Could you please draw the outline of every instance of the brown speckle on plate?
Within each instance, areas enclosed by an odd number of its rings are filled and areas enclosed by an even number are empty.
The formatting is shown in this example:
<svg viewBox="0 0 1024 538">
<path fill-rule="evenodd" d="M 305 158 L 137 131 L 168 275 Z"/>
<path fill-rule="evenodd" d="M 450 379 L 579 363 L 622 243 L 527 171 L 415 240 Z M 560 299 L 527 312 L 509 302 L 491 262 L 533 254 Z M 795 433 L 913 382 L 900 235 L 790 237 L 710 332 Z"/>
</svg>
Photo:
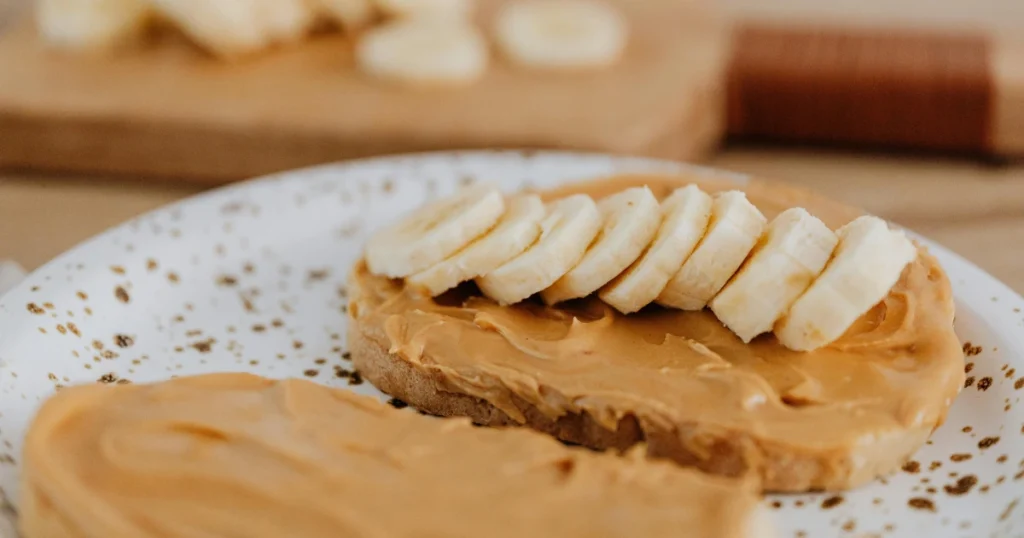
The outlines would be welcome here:
<svg viewBox="0 0 1024 538">
<path fill-rule="evenodd" d="M 989 448 L 993 446 L 999 442 L 1000 438 L 996 436 L 991 437 L 986 437 L 982 439 L 982 440 L 978 442 L 978 449 L 984 450 Z"/>
<path fill-rule="evenodd" d="M 129 294 L 126 289 L 122 286 L 117 286 L 114 291 L 114 294 L 118 301 L 126 304 L 130 303 L 131 299 Z"/>
<path fill-rule="evenodd" d="M 201 341 L 199 341 L 189 344 L 192 348 L 202 353 L 207 353 L 212 350 L 212 346 L 216 343 L 216 339 L 211 337 Z"/>
<path fill-rule="evenodd" d="M 978 355 L 983 351 L 981 346 L 975 346 L 970 342 L 965 342 L 962 349 L 965 355 L 969 357 Z"/>
<path fill-rule="evenodd" d="M 905 472 L 913 474 L 919 473 L 920 469 L 920 463 L 914 460 L 910 460 L 905 462 L 902 468 Z"/>
<path fill-rule="evenodd" d="M 156 271 L 159 267 L 158 263 L 155 259 L 151 258 L 149 258 L 146 262 L 146 269 L 149 271 Z"/>
<path fill-rule="evenodd" d="M 970 376 L 965 379 L 964 386 L 964 388 L 968 388 L 972 386 L 975 382 L 975 378 L 974 376 Z"/>
<path fill-rule="evenodd" d="M 307 377 L 315 377 L 319 374 L 319 370 L 313 369 L 308 369 L 303 372 L 303 374 Z"/>
<path fill-rule="evenodd" d="M 120 275 L 124 275 L 126 271 L 125 271 L 124 267 L 115 265 L 110 267 L 110 270 L 116 274 Z"/>
<path fill-rule="evenodd" d="M 41 315 L 45 314 L 45 310 L 39 306 L 35 303 L 30 302 L 26 305 L 26 309 L 31 313 L 37 315 Z"/>
<path fill-rule="evenodd" d="M 81 291 L 76 291 L 76 296 L 83 301 L 88 300 L 88 296 L 85 292 Z"/>
<path fill-rule="evenodd" d="M 830 509 L 841 504 L 845 499 L 841 496 L 830 496 L 822 501 L 821 506 L 822 509 Z"/>
<path fill-rule="evenodd" d="M 929 471 L 933 471 L 941 467 L 942 463 L 939 461 L 932 461 L 929 466 Z"/>
<path fill-rule="evenodd" d="M 973 475 L 967 475 L 960 478 L 953 484 L 944 486 L 944 489 L 947 494 L 958 496 L 967 494 L 978 482 L 977 477 Z"/>
<path fill-rule="evenodd" d="M 972 455 L 968 453 L 955 453 L 950 456 L 951 461 L 956 462 L 960 462 L 970 460 L 972 457 Z"/>
<path fill-rule="evenodd" d="M 993 381 L 992 377 L 987 377 L 987 376 L 980 379 L 977 383 L 977 387 L 979 391 L 985 391 L 991 387 Z"/>
<path fill-rule="evenodd" d="M 61 324 L 57 324 L 56 327 L 57 331 L 62 334 L 66 334 L 68 332 L 65 326 Z"/>
<path fill-rule="evenodd" d="M 973 428 L 970 426 L 965 426 L 962 428 L 962 432 L 965 433 L 969 433 L 973 431 Z"/>
<path fill-rule="evenodd" d="M 180 282 L 180 278 L 178 274 L 175 272 L 168 272 L 166 276 L 167 276 L 168 281 L 173 284 L 176 284 Z"/>
<path fill-rule="evenodd" d="M 914 509 L 935 512 L 936 508 L 934 502 L 930 499 L 919 497 L 915 497 L 908 500 L 908 506 Z"/>
<path fill-rule="evenodd" d="M 123 348 L 127 348 L 131 347 L 134 343 L 134 338 L 128 335 L 122 334 L 118 334 L 114 336 L 114 342 L 117 347 Z"/>
<path fill-rule="evenodd" d="M 231 275 L 222 275 L 217 278 L 217 285 L 226 287 L 235 286 L 238 282 L 238 278 Z"/>
<path fill-rule="evenodd" d="M 315 270 L 309 270 L 307 277 L 307 282 L 317 282 L 325 280 L 329 277 L 330 273 L 330 269 L 317 269 Z"/>
</svg>

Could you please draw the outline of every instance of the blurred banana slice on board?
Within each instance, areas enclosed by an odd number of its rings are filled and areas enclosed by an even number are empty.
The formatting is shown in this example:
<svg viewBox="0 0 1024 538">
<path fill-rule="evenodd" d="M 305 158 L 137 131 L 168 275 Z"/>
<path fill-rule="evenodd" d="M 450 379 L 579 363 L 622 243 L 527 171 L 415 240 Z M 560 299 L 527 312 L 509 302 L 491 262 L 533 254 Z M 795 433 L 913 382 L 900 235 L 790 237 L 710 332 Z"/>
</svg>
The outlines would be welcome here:
<svg viewBox="0 0 1024 538">
<path fill-rule="evenodd" d="M 373 0 L 376 6 L 384 15 L 392 17 L 437 17 L 468 18 L 472 12 L 473 0 Z"/>
<path fill-rule="evenodd" d="M 379 78 L 416 85 L 437 86 L 461 85 L 471 83 L 484 75 L 489 62 L 488 48 L 485 39 L 478 29 L 467 22 L 450 19 L 420 18 L 409 18 L 396 20 L 374 28 L 365 33 L 356 45 L 356 62 L 362 70 Z"/>
<path fill-rule="evenodd" d="M 558 69 L 580 69 L 604 67 L 615 63 L 623 53 L 628 40 L 628 26 L 624 17 L 610 6 L 595 0 L 518 0 L 501 7 L 495 25 L 495 38 L 504 55 L 514 63 L 533 68 Z"/>
<path fill-rule="evenodd" d="M 39 0 L 35 6 L 35 15 L 38 29 L 45 40 L 51 44 L 61 48 L 78 49 L 105 49 L 136 37 L 145 30 L 151 14 L 151 6 L 144 0 Z"/>
<path fill-rule="evenodd" d="M 264 49 L 274 44 L 298 40 L 305 36 L 314 22 L 316 13 L 312 6 L 305 0 L 148 0 L 162 16 L 193 40 L 196 44 L 218 56 L 225 57 L 237 57 Z"/>
</svg>

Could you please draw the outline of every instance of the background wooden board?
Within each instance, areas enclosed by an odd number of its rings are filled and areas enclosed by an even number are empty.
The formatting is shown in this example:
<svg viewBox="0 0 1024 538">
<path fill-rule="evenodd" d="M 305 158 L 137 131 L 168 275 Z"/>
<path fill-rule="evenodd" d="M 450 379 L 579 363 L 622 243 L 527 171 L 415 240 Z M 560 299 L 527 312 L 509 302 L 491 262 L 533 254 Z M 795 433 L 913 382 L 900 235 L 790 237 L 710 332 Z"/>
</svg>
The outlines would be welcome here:
<svg viewBox="0 0 1024 538">
<path fill-rule="evenodd" d="M 104 57 L 62 53 L 46 48 L 27 20 L 0 40 L 0 166 L 141 174 L 202 180 L 236 179 L 323 162 L 371 155 L 454 148 L 539 147 L 582 149 L 682 159 L 695 157 L 718 139 L 721 127 L 720 78 L 725 43 L 723 30 L 689 3 L 675 0 L 623 1 L 618 3 L 631 22 L 631 39 L 623 60 L 612 68 L 585 73 L 539 73 L 512 67 L 496 57 L 484 79 L 464 89 L 410 89 L 382 83 L 359 73 L 353 66 L 350 40 L 342 36 L 327 36 L 231 64 L 219 63 L 172 37 Z M 487 0 L 479 6 L 481 25 L 490 23 L 497 0 Z"/>
</svg>

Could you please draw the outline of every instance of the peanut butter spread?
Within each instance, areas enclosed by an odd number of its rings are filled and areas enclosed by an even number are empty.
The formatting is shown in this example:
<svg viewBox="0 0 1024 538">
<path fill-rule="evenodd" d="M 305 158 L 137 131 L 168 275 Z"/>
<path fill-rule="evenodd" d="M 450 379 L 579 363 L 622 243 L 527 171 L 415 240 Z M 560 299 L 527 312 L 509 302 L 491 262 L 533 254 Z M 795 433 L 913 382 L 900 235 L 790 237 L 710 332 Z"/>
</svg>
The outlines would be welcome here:
<svg viewBox="0 0 1024 538">
<path fill-rule="evenodd" d="M 245 374 L 214 374 L 147 385 L 83 386 L 66 389 L 45 404 L 30 429 L 26 445 L 20 524 L 24 537 L 134 538 L 143 537 L 375 537 L 616 537 L 681 535 L 723 538 L 754 536 L 757 498 L 750 482 L 709 476 L 637 457 L 621 458 L 563 446 L 548 437 L 528 431 L 474 428 L 464 419 L 440 420 L 393 409 L 369 398 L 299 380 L 274 381 Z"/>
<path fill-rule="evenodd" d="M 380 326 L 381 346 L 437 381 L 441 390 L 479 397 L 521 423 L 525 415 L 515 402 L 524 400 L 552 419 L 571 413 L 586 413 L 612 431 L 627 414 L 637 419 L 644 431 L 677 431 L 696 424 L 713 436 L 741 435 L 767 452 L 822 457 L 819 466 L 838 465 L 845 469 L 817 470 L 823 478 L 798 487 L 848 487 L 887 471 L 919 446 L 931 431 L 940 424 L 963 383 L 963 354 L 952 327 L 954 311 L 950 284 L 935 259 L 922 250 L 886 298 L 861 318 L 840 340 L 823 349 L 805 353 L 789 351 L 768 334 L 745 345 L 708 311 L 688 312 L 651 307 L 634 315 L 622 316 L 595 298 L 551 308 L 532 301 L 503 308 L 465 287 L 434 300 L 403 289 L 399 282 L 375 277 L 359 265 L 353 273 L 354 288 L 361 291 L 350 304 L 350 315 L 362 326 Z M 856 210 L 777 184 L 753 180 L 742 189 L 769 219 L 785 208 L 802 206 L 835 229 L 860 214 Z M 570 186 L 547 197 L 582 191 L 596 197 L 644 183 L 661 196 L 691 181 L 712 193 L 736 185 L 705 178 L 623 177 Z M 892 452 L 884 462 L 872 462 L 871 451 Z M 769 488 L 789 488 L 785 481 L 765 477 Z M 829 454 L 861 454 L 828 464 Z M 908 437 L 899 434 L 908 431 L 922 432 Z M 689 452 L 700 453 L 702 447 L 694 445 Z"/>
</svg>

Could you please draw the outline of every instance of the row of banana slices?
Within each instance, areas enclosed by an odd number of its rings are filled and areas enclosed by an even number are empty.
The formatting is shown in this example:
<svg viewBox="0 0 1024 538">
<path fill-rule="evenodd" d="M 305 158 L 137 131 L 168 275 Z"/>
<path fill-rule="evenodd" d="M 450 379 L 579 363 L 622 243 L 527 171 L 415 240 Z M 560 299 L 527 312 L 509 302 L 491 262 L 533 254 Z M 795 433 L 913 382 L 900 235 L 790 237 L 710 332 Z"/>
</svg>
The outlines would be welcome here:
<svg viewBox="0 0 1024 538">
<path fill-rule="evenodd" d="M 375 233 L 366 247 L 366 262 L 371 273 L 405 279 L 408 285 L 435 296 L 473 279 L 484 295 L 506 306 L 538 294 L 547 305 L 595 294 L 623 314 L 633 313 L 652 303 L 684 310 L 709 309 L 745 343 L 772 330 L 783 345 L 799 352 L 817 349 L 838 339 L 857 319 L 885 297 L 918 252 L 914 244 L 900 231 L 890 230 L 885 221 L 869 215 L 858 218 L 834 232 L 801 207 L 785 210 L 770 222 L 739 190 L 709 195 L 693 184 L 675 191 L 660 203 L 647 187 L 629 188 L 596 202 L 585 194 L 572 195 L 546 204 L 536 195 L 503 196 L 495 187 L 479 185 L 422 208 L 393 225 Z"/>
<path fill-rule="evenodd" d="M 153 20 L 163 20 L 180 29 L 195 42 L 220 57 L 234 57 L 259 51 L 277 44 L 301 40 L 321 21 L 329 21 L 349 32 L 359 31 L 355 59 L 362 70 L 382 78 L 420 84 L 452 84 L 473 82 L 484 74 L 489 62 L 488 44 L 479 28 L 472 23 L 473 0 L 38 0 L 36 14 L 41 34 L 51 43 L 70 48 L 107 48 L 142 34 Z M 517 64 L 532 67 L 573 69 L 606 66 L 618 59 L 626 44 L 627 30 L 624 18 L 609 5 L 593 0 L 513 0 L 502 6 L 494 25 L 494 38 L 505 56 Z"/>
</svg>

